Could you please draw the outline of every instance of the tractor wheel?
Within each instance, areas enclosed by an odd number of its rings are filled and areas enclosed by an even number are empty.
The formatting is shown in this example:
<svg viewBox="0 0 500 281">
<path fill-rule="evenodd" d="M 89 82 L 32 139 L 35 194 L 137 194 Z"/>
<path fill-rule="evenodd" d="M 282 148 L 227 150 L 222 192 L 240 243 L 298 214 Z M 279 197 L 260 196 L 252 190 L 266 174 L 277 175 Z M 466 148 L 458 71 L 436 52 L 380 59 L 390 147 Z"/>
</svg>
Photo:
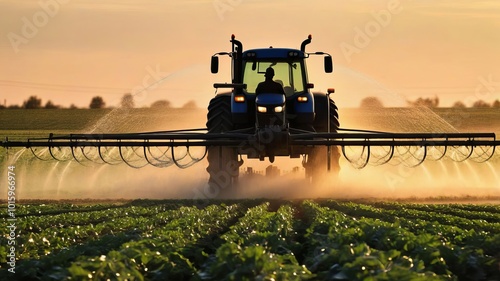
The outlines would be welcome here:
<svg viewBox="0 0 500 281">
<path fill-rule="evenodd" d="M 327 106 L 331 107 L 330 108 L 330 132 L 336 132 L 340 126 L 339 118 L 338 109 L 336 105 L 333 100 L 329 99 L 325 94 L 321 93 L 314 93 L 315 109 L 315 113 L 316 113 L 315 117 L 314 126 L 316 132 L 328 132 L 328 127 L 327 125 L 328 121 L 327 117 L 328 115 L 328 111 Z"/>
<path fill-rule="evenodd" d="M 309 155 L 305 165 L 307 177 L 312 179 L 313 183 L 322 181 L 322 177 L 326 175 L 338 175 L 340 168 L 339 159 L 340 161 L 340 151 L 338 146 L 333 146 L 329 147 L 323 146 L 314 146 Z M 314 124 L 314 128 L 316 132 L 328 132 L 328 125 L 330 126 L 330 133 L 336 133 L 340 125 L 339 120 L 338 109 L 333 100 L 329 99 L 327 95 L 322 93 L 314 93 L 315 109 L 316 114 Z M 328 153 L 330 156 L 330 170 L 329 172 L 327 166 L 328 164 Z M 328 107 L 330 111 L 330 124 L 328 124 Z"/>
<path fill-rule="evenodd" d="M 235 182 L 236 182 L 239 174 L 239 168 L 238 155 L 235 148 L 220 146 L 211 146 L 207 148 L 207 153 L 208 165 L 207 170 L 209 174 L 209 184 L 215 197 L 221 194 L 226 193 L 228 188 Z M 207 123 L 206 123 L 209 133 L 221 133 L 233 130 L 233 125 L 231 111 L 231 98 L 230 94 L 219 94 L 211 100 L 208 108 Z"/>
</svg>

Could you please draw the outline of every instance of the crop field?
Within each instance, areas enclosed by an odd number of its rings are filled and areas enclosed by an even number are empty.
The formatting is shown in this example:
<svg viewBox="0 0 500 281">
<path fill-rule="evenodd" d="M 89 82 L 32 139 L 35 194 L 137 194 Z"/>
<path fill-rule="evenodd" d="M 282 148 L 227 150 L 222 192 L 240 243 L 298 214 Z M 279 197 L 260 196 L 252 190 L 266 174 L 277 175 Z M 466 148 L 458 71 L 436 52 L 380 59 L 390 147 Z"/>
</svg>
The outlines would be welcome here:
<svg viewBox="0 0 500 281">
<path fill-rule="evenodd" d="M 216 201 L 211 202 L 139 200 L 115 203 L 34 202 L 16 205 L 15 264 L 8 264 L 9 252 L 7 236 L 2 236 L 0 242 L 1 276 L 9 276 L 9 280 L 276 280 L 500 280 L 500 205 L 442 204 L 426 204 L 373 201 L 360 202 L 327 200 L 310 200 L 284 201 L 255 199 Z M 7 206 L 2 204 L 2 218 L 7 218 Z M 8 229 L 8 222 L 4 219 L 0 228 Z M 6 271 L 15 265 L 15 275 Z"/>
</svg>

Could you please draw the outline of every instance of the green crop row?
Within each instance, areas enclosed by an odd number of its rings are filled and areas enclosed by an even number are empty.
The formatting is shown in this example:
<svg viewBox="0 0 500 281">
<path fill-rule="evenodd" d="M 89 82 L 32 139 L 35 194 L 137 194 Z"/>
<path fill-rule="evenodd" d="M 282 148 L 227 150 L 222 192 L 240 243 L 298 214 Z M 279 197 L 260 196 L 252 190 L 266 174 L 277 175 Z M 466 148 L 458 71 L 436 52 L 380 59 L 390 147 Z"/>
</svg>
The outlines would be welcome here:
<svg viewBox="0 0 500 281">
<path fill-rule="evenodd" d="M 448 204 L 449 208 L 454 209 L 460 209 L 468 211 L 479 211 L 483 212 L 490 213 L 500 214 L 500 205 L 488 204 L 481 205 L 479 204 Z"/>
<path fill-rule="evenodd" d="M 483 231 L 494 232 L 500 229 L 500 223 L 496 222 L 489 222 L 483 219 L 473 219 L 465 218 L 460 216 L 447 214 L 439 212 L 430 212 L 421 210 L 417 210 L 408 208 L 403 204 L 399 203 L 387 202 L 376 202 L 374 206 L 386 209 L 393 210 L 400 216 L 413 219 L 421 219 L 442 224 L 452 225 L 460 227 L 464 229 L 473 229 L 477 231 Z"/>
<path fill-rule="evenodd" d="M 453 207 L 449 205 L 443 204 L 404 204 L 404 207 L 408 209 L 413 209 L 421 211 L 438 213 L 450 215 L 472 220 L 483 220 L 492 223 L 500 223 L 500 213 L 496 213 L 488 211 L 480 210 L 481 209 L 473 210 L 471 209 L 467 210 L 461 209 L 458 205 L 457 207 Z M 399 203 L 396 208 L 401 205 Z"/>
<path fill-rule="evenodd" d="M 289 205 L 283 205 L 276 212 L 268 211 L 269 203 L 249 209 L 241 219 L 230 227 L 229 231 L 222 235 L 223 243 L 211 257 L 199 276 L 206 280 L 302 280 L 312 276 L 307 268 L 299 264 L 293 252 L 300 251 L 301 246 L 297 239 L 299 238 L 296 231 L 297 223 L 294 218 L 295 210 Z"/>
<path fill-rule="evenodd" d="M 20 259 L 37 258 L 47 255 L 55 251 L 64 249 L 77 244 L 82 243 L 90 239 L 98 239 L 102 236 L 107 235 L 111 235 L 133 229 L 144 231 L 155 226 L 163 224 L 171 219 L 181 215 L 178 210 L 174 211 L 167 211 L 157 213 L 152 219 L 144 216 L 130 216 L 124 215 L 117 217 L 109 216 L 109 220 L 100 220 L 100 222 L 95 224 L 91 223 L 80 225 L 72 223 L 66 224 L 62 220 L 60 225 L 50 225 L 40 229 L 37 226 L 37 232 L 30 232 L 31 226 L 26 225 L 16 230 L 16 248 L 17 254 Z M 7 247 L 7 239 L 3 237 L 2 242 L 0 245 L 0 257 L 5 262 Z M 75 213 L 73 219 L 79 221 L 79 216 L 83 216 L 86 220 L 88 214 L 84 213 Z M 112 209 L 104 214 L 114 213 L 117 209 Z M 45 217 L 50 221 L 52 222 L 52 217 Z M 104 211 L 98 211 L 99 214 Z M 153 209 L 148 212 L 155 210 Z"/>
<path fill-rule="evenodd" d="M 61 203 L 56 203 L 52 204 L 17 204 L 16 206 L 15 213 L 17 217 L 36 215 L 40 216 L 57 214 L 69 212 L 90 212 L 100 210 L 104 210 L 109 208 L 120 207 L 120 205 L 114 204 L 83 204 Z M 4 218 L 8 217 L 6 204 L 2 204 L 0 207 L 0 217 Z"/>
<path fill-rule="evenodd" d="M 142 221 L 134 221 L 137 227 L 133 231 L 123 232 L 114 236 L 124 243 L 120 244 L 115 243 L 113 248 L 107 248 L 107 253 L 101 250 L 99 255 L 82 255 L 82 250 L 77 247 L 73 247 L 55 254 L 52 259 L 45 258 L 41 263 L 34 260 L 26 262 L 22 267 L 27 267 L 22 278 L 26 280 L 58 280 L 70 278 L 74 280 L 96 279 L 101 280 L 111 279 L 116 280 L 148 280 L 152 279 L 163 280 L 170 278 L 178 278 L 182 280 L 195 275 L 196 271 L 190 259 L 196 261 L 205 257 L 203 240 L 211 241 L 213 235 L 217 235 L 221 230 L 226 228 L 230 221 L 241 214 L 241 206 L 234 206 L 226 207 L 213 205 L 201 210 L 195 207 L 182 207 L 177 210 L 170 210 L 160 214 L 151 219 L 142 218 Z M 54 264 L 53 259 L 57 259 L 63 264 Z M 57 257 L 69 258 L 66 262 Z M 109 240 L 109 234 L 103 238 Z"/>
<path fill-rule="evenodd" d="M 446 205 L 422 205 L 380 202 L 367 204 L 337 201 L 277 201 L 250 200 L 217 202 L 202 208 L 192 201 L 178 202 L 143 201 L 115 206 L 75 207 L 76 212 L 66 205 L 48 207 L 42 206 L 21 207 L 25 213 L 16 223 L 16 274 L 10 275 L 12 280 L 270 280 L 500 280 L 500 229 L 497 223 L 484 219 L 480 216 L 483 211 L 486 218 L 494 218 L 487 211 L 480 209 L 467 214 L 465 206 L 448 209 Z M 0 276 L 6 275 L 7 234 L 0 238 Z"/>
<path fill-rule="evenodd" d="M 498 267 L 498 251 L 500 247 L 500 234 L 496 233 L 478 233 L 472 229 L 464 230 L 453 226 L 437 224 L 432 221 L 426 221 L 418 219 L 407 219 L 402 216 L 398 217 L 399 211 L 379 209 L 372 206 L 354 203 L 347 203 L 329 202 L 333 209 L 324 206 L 321 212 L 335 215 L 337 221 L 334 227 L 329 229 L 330 235 L 333 229 L 347 233 L 349 235 L 337 235 L 336 239 L 345 238 L 337 245 L 356 245 L 361 241 L 370 251 L 377 250 L 396 250 L 402 255 L 409 257 L 414 261 L 418 260 L 421 264 L 421 269 L 430 272 L 439 274 L 439 278 L 452 279 L 457 276 L 461 280 L 481 280 L 486 276 L 494 275 L 496 279 L 500 274 Z M 335 234 L 327 240 L 331 243 Z M 428 276 L 424 278 L 432 278 Z"/>
<path fill-rule="evenodd" d="M 18 234 L 21 236 L 25 233 L 38 233 L 46 230 L 49 228 L 54 228 L 58 229 L 71 227 L 74 226 L 83 226 L 91 224 L 96 224 L 114 220 L 123 217 L 139 217 L 150 216 L 166 210 L 159 207 L 155 208 L 138 207 L 133 206 L 125 208 L 112 208 L 103 210 L 99 210 L 91 212 L 69 212 L 46 216 L 31 216 L 17 217 L 16 224 L 18 230 Z M 0 227 L 3 227 L 8 223 L 6 222 L 0 223 Z"/>
<path fill-rule="evenodd" d="M 311 222 L 306 233 L 307 254 L 305 261 L 306 266 L 319 277 L 324 280 L 363 280 L 375 277 L 379 280 L 442 280 L 447 278 L 442 278 L 432 271 L 426 268 L 425 259 L 432 259 L 433 268 L 440 274 L 449 276 L 450 274 L 443 265 L 442 260 L 436 255 L 432 249 L 426 250 L 422 247 L 411 246 L 414 242 L 418 244 L 432 242 L 425 239 L 416 242 L 416 237 L 400 228 L 394 228 L 389 223 L 385 224 L 378 221 L 371 221 L 359 220 L 327 207 L 321 207 L 315 203 L 305 201 L 304 208 L 307 217 Z M 418 257 L 412 256 L 405 253 L 415 249 L 423 252 Z"/>
<path fill-rule="evenodd" d="M 326 204 L 337 210 L 354 217 L 359 218 L 363 217 L 380 219 L 382 221 L 394 223 L 395 226 L 405 228 L 416 234 L 430 234 L 440 236 L 444 242 L 450 242 L 459 246 L 467 246 L 480 248 L 484 249 L 487 254 L 491 255 L 500 252 L 500 233 L 497 231 L 490 232 L 471 229 L 463 229 L 454 225 L 436 223 L 433 221 L 428 221 L 421 219 L 416 219 L 411 216 L 408 218 L 403 216 L 396 210 L 377 208 L 373 206 L 369 205 L 350 202 L 341 202 L 331 201 Z"/>
</svg>

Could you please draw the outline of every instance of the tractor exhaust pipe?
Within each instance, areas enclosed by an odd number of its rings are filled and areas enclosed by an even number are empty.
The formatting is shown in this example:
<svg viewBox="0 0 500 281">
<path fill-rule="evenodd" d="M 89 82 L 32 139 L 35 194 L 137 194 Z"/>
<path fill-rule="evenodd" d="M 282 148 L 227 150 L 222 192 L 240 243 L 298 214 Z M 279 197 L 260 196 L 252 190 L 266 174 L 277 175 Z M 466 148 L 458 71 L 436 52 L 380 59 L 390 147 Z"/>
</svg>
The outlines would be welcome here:
<svg viewBox="0 0 500 281">
<path fill-rule="evenodd" d="M 305 52 L 305 49 L 306 45 L 310 44 L 312 39 L 312 35 L 309 35 L 308 38 L 301 43 L 301 48 L 299 49 L 303 52 Z"/>
<path fill-rule="evenodd" d="M 230 41 L 232 44 L 232 51 L 234 66 L 234 72 L 232 82 L 235 83 L 241 83 L 242 76 L 241 76 L 243 64 L 242 57 L 243 47 L 241 42 L 235 39 L 235 35 L 233 34 Z"/>
</svg>

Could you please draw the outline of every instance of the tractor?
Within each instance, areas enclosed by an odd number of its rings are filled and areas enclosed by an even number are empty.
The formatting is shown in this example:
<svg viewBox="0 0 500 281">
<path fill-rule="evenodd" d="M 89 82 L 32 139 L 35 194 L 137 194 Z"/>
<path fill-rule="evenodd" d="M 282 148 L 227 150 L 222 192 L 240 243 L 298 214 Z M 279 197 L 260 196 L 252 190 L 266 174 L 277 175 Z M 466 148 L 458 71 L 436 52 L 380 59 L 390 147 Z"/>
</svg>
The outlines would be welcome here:
<svg viewBox="0 0 500 281">
<path fill-rule="evenodd" d="M 303 156 L 302 162 L 307 180 L 316 181 L 326 173 L 338 174 L 340 153 L 337 146 L 316 146 L 294 145 L 289 144 L 290 135 L 305 133 L 336 133 L 339 126 L 338 108 L 330 96 L 334 91 L 333 87 L 326 92 L 311 92 L 314 86 L 308 79 L 306 61 L 311 55 L 324 56 L 324 72 L 333 73 L 332 56 L 323 52 L 308 53 L 305 48 L 312 40 L 311 34 L 301 43 L 300 49 L 284 48 L 267 48 L 244 50 L 241 42 L 232 35 L 230 41 L 232 45 L 232 52 L 218 52 L 211 57 L 211 73 L 218 73 L 219 65 L 219 56 L 223 55 L 231 57 L 232 83 L 215 83 L 214 88 L 228 88 L 232 91 L 219 93 L 209 102 L 206 126 L 209 134 L 232 134 L 240 132 L 248 134 L 248 138 L 236 146 L 209 146 L 207 151 L 209 184 L 221 188 L 225 188 L 237 182 L 240 167 L 243 163 L 242 156 L 263 161 L 267 158 L 272 164 L 277 156 L 296 158 Z"/>
</svg>

